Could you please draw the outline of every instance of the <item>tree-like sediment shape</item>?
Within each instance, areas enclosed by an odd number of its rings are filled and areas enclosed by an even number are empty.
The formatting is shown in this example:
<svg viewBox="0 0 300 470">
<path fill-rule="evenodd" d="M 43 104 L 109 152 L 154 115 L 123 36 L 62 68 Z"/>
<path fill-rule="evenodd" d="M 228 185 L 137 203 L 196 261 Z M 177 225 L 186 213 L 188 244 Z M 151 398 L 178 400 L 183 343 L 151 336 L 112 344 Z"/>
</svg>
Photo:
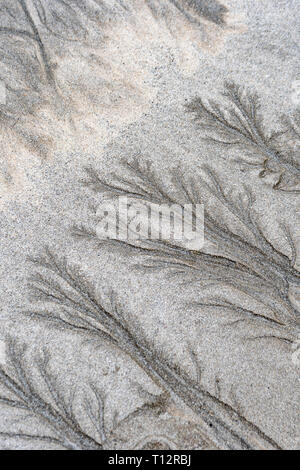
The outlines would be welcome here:
<svg viewBox="0 0 300 470">
<path fill-rule="evenodd" d="M 290 285 L 300 286 L 300 273 L 294 266 L 296 258 L 296 248 L 291 235 L 286 227 L 282 229 L 291 252 L 291 258 L 282 253 L 267 239 L 253 214 L 254 199 L 250 191 L 244 188 L 244 194 L 240 194 L 236 200 L 225 192 L 217 175 L 208 167 L 204 167 L 205 177 L 200 172 L 197 176 L 189 177 L 188 184 L 176 171 L 172 173 L 175 191 L 169 191 L 164 188 L 148 164 L 144 167 L 136 159 L 132 162 L 126 162 L 122 177 L 113 175 L 113 182 L 107 182 L 92 168 L 87 169 L 88 178 L 83 182 L 96 193 L 105 194 L 109 197 L 124 196 L 138 198 L 142 201 L 151 203 L 183 206 L 187 203 L 194 205 L 206 202 L 203 195 L 204 191 L 209 197 L 222 204 L 223 209 L 235 219 L 244 231 L 245 235 L 238 234 L 217 216 L 213 210 L 205 207 L 204 238 L 218 247 L 218 254 L 210 254 L 175 246 L 167 241 L 139 240 L 134 242 L 136 248 L 153 255 L 153 260 L 162 267 L 163 257 L 167 266 L 174 264 L 211 275 L 213 279 L 259 300 L 267 311 L 271 310 L 271 318 L 280 324 L 295 327 L 299 326 L 299 312 L 291 302 L 289 296 Z M 73 231 L 76 235 L 97 237 L 96 232 L 83 226 L 76 226 Z M 106 243 L 121 243 L 130 244 L 129 240 L 108 241 Z M 128 171 L 126 175 L 125 167 Z"/>
<path fill-rule="evenodd" d="M 43 383 L 51 399 L 45 398 L 45 394 L 39 391 L 39 387 L 30 377 L 32 370 L 28 371 L 23 357 L 27 346 L 19 344 L 16 340 L 10 339 L 6 344 L 7 354 L 7 361 L 10 367 L 9 369 L 0 365 L 0 383 L 1 387 L 0 404 L 15 410 L 22 410 L 25 414 L 23 419 L 30 417 L 37 418 L 42 425 L 46 426 L 48 433 L 42 434 L 33 434 L 16 430 L 8 431 L 0 431 L 0 437 L 24 441 L 37 442 L 72 450 L 101 450 L 103 446 L 83 430 L 74 413 L 72 399 L 69 403 L 60 392 L 56 379 L 49 369 L 49 355 L 46 351 L 36 359 L 36 364 Z M 95 387 L 94 391 L 99 404 L 98 414 L 94 417 L 94 421 L 104 434 L 103 423 L 100 418 L 103 414 L 103 403 L 101 395 Z"/>
<path fill-rule="evenodd" d="M 196 96 L 186 107 L 187 112 L 191 113 L 199 129 L 204 133 L 203 137 L 217 146 L 239 146 L 242 156 L 237 161 L 247 168 L 260 168 L 259 176 L 263 178 L 269 174 L 279 174 L 272 188 L 293 193 L 299 193 L 300 173 L 299 147 L 300 143 L 300 118 L 298 109 L 293 116 L 281 116 L 281 130 L 277 131 L 267 128 L 262 113 L 258 94 L 251 92 L 232 82 L 225 82 L 223 95 L 227 102 L 220 104 L 214 100 L 204 101 L 200 96 Z"/>
<path fill-rule="evenodd" d="M 104 307 L 95 290 L 83 276 L 78 268 L 69 266 L 65 260 L 61 261 L 48 248 L 42 257 L 34 259 L 34 263 L 39 269 L 32 277 L 30 284 L 36 300 L 52 304 L 53 308 L 43 308 L 28 312 L 32 317 L 36 319 L 55 323 L 58 327 L 71 329 L 85 334 L 100 341 L 104 340 L 119 348 L 134 360 L 162 390 L 180 399 L 202 419 L 209 437 L 222 449 L 276 449 L 281 448 L 278 444 L 231 406 L 207 391 L 203 387 L 174 365 L 170 364 L 162 355 L 158 353 L 144 340 L 142 334 L 133 333 L 122 314 L 114 293 L 110 297 L 110 308 Z"/>
</svg>

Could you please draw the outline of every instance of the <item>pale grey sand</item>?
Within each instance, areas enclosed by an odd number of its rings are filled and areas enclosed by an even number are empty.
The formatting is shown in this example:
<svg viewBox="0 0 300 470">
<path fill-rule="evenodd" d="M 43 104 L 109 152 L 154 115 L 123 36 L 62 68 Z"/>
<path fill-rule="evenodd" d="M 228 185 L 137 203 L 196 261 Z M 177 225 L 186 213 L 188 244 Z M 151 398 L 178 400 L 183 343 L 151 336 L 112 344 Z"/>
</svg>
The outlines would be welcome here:
<svg viewBox="0 0 300 470">
<path fill-rule="evenodd" d="M 16 395 L 2 371 L 0 401 L 0 443 L 2 449 L 110 448 L 117 449 L 298 448 L 300 443 L 299 411 L 300 332 L 299 325 L 299 241 L 299 137 L 296 114 L 300 104 L 299 38 L 299 6 L 296 0 L 262 2 L 258 0 L 189 0 L 79 1 L 13 0 L 0 2 L 1 97 L 1 215 L 0 354 L 1 366 L 23 391 Z M 198 186 L 207 213 L 242 240 L 242 255 L 219 242 L 206 248 L 207 260 L 226 259 L 226 268 L 214 265 L 208 269 L 202 258 L 192 268 L 191 253 L 173 253 L 161 262 L 164 251 L 159 245 L 155 254 L 123 244 L 100 243 L 95 239 L 73 237 L 70 228 L 79 223 L 94 229 L 95 221 L 90 203 L 99 204 L 102 192 L 94 193 L 82 184 L 86 167 L 94 168 L 105 181 L 128 190 L 125 177 L 138 193 L 140 182 L 137 173 L 126 170 L 122 164 L 136 159 L 143 169 L 150 162 L 150 175 L 145 187 L 151 183 L 181 202 L 173 171 L 195 195 Z M 291 155 L 293 160 L 274 162 L 270 151 L 249 143 L 223 145 L 207 139 L 207 131 L 186 107 L 196 96 L 230 107 L 222 94 L 227 80 L 258 94 L 266 132 L 281 130 L 283 113 L 294 121 L 295 135 L 285 134 L 279 144 L 284 158 Z M 263 255 L 249 255 L 246 242 L 260 246 L 247 224 L 232 215 L 199 179 L 201 175 L 212 189 L 212 180 L 203 173 L 204 164 L 214 170 L 228 199 L 240 204 L 248 189 L 253 197 L 252 218 L 264 237 Z M 76 281 L 77 295 L 60 278 L 46 288 L 48 299 L 38 302 L 32 298 L 27 280 L 39 270 L 48 279 L 50 274 L 27 260 L 42 255 L 47 245 L 58 261 Z M 61 319 L 69 293 L 73 303 L 66 318 L 70 326 L 31 314 L 53 310 L 52 318 Z M 92 295 L 104 318 L 92 325 L 77 320 L 93 312 Z M 261 174 L 267 150 L 269 158 L 265 176 Z M 256 168 L 245 167 L 245 160 L 260 163 Z M 71 414 L 81 431 L 76 433 L 70 419 Z M 52 412 L 45 417 L 45 405 L 51 405 Z M 32 400 L 30 386 L 40 398 Z M 111 326 L 108 313 L 118 322 Z M 49 354 L 49 365 L 40 360 Z M 126 340 L 123 328 L 131 334 Z M 103 338 L 103 329 L 111 338 Z M 247 287 L 238 284 L 243 278 Z"/>
</svg>

